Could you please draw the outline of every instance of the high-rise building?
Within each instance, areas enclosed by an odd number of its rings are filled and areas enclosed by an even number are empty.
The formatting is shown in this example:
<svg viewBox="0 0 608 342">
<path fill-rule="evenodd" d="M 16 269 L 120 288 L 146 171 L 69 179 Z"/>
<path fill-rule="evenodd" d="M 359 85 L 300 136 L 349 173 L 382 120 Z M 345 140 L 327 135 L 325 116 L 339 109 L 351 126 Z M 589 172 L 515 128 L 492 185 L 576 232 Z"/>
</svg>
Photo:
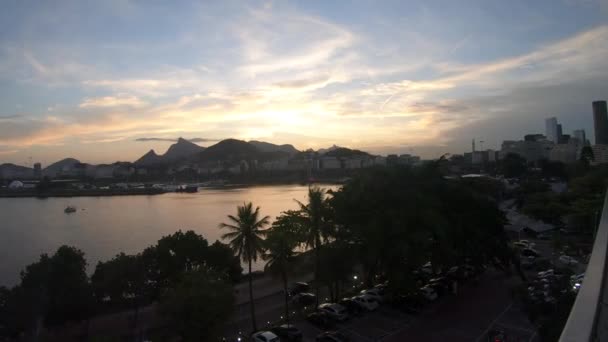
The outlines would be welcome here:
<svg viewBox="0 0 608 342">
<path fill-rule="evenodd" d="M 593 109 L 594 126 L 595 134 L 595 145 L 608 145 L 608 122 L 607 105 L 606 101 L 595 101 L 592 103 Z"/>
<path fill-rule="evenodd" d="M 33 174 L 35 178 L 40 178 L 42 174 L 41 165 L 40 163 L 35 163 L 33 169 Z"/>
<path fill-rule="evenodd" d="M 584 129 L 580 129 L 578 130 L 574 130 L 572 134 L 572 135 L 580 141 L 582 145 L 586 145 L 587 143 L 587 141 L 585 131 Z"/>
<path fill-rule="evenodd" d="M 558 123 L 557 126 L 557 141 L 554 142 L 557 143 L 562 143 L 562 137 L 563 133 L 562 129 L 562 125 Z"/>
<path fill-rule="evenodd" d="M 557 144 L 559 142 L 558 125 L 557 119 L 554 117 L 550 117 L 552 118 L 548 118 L 545 120 L 546 132 L 546 138 L 550 141 Z"/>
</svg>

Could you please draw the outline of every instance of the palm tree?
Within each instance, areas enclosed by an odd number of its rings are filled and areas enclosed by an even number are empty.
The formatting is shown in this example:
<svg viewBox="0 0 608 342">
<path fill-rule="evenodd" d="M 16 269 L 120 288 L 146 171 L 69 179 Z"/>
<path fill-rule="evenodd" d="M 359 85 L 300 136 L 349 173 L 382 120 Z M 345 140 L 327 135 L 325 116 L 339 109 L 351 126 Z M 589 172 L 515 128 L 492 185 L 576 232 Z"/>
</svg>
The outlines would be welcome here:
<svg viewBox="0 0 608 342">
<path fill-rule="evenodd" d="M 225 228 L 231 231 L 222 235 L 222 239 L 229 239 L 229 245 L 238 257 L 243 261 L 248 263 L 249 275 L 249 284 L 250 304 L 253 330 L 257 332 L 252 284 L 252 262 L 257 261 L 257 257 L 263 253 L 263 238 L 267 232 L 262 228 L 269 223 L 269 216 L 265 216 L 260 219 L 259 206 L 253 210 L 252 202 L 249 202 L 237 207 L 237 216 L 227 215 L 232 224 L 220 223 L 218 228 Z"/>
<path fill-rule="evenodd" d="M 281 276 L 283 282 L 285 298 L 285 320 L 289 324 L 289 310 L 288 306 L 289 298 L 287 285 L 288 283 L 288 270 L 289 264 L 298 253 L 294 251 L 298 244 L 293 231 L 293 226 L 289 216 L 284 214 L 278 217 L 274 223 L 272 228 L 269 232 L 265 241 L 266 253 L 261 256 L 267 263 L 265 269 Z"/>
<path fill-rule="evenodd" d="M 310 188 L 308 194 L 308 204 L 304 204 L 298 201 L 302 215 L 304 219 L 303 226 L 306 247 L 312 247 L 315 254 L 315 263 L 314 268 L 316 297 L 318 306 L 319 294 L 319 282 L 320 260 L 320 251 L 322 243 L 322 239 L 327 240 L 330 234 L 330 227 L 325 219 L 327 216 L 328 206 L 325 197 L 325 189 L 314 186 Z"/>
</svg>

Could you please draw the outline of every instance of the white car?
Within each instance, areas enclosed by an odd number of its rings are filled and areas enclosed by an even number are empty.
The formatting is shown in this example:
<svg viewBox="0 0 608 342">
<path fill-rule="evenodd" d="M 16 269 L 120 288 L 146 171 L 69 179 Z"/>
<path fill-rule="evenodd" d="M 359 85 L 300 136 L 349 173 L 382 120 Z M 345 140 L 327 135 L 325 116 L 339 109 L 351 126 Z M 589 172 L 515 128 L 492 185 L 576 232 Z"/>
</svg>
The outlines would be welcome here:
<svg viewBox="0 0 608 342">
<path fill-rule="evenodd" d="M 554 275 L 554 270 L 552 269 L 547 269 L 549 270 L 538 272 L 537 274 L 538 278 L 544 278 L 549 277 Z"/>
<path fill-rule="evenodd" d="M 421 288 L 420 287 L 420 291 L 425 298 L 430 301 L 433 301 L 437 299 L 438 297 L 438 295 L 435 290 L 431 287 L 427 285 Z"/>
<path fill-rule="evenodd" d="M 343 321 L 347 319 L 348 317 L 348 313 L 347 309 L 343 306 L 339 304 L 333 303 L 324 303 L 319 306 L 319 311 L 325 312 L 329 315 L 335 319 L 339 321 Z"/>
<path fill-rule="evenodd" d="M 362 295 L 354 297 L 351 299 L 354 301 L 362 307 L 369 311 L 371 311 L 375 310 L 379 307 L 379 303 L 372 297 L 368 295 Z"/>
<path fill-rule="evenodd" d="M 371 288 L 373 289 L 369 289 L 363 290 L 359 293 L 362 295 L 368 295 L 374 298 L 375 300 L 379 302 L 383 302 L 384 299 L 383 292 L 381 289 L 375 288 Z"/>
<path fill-rule="evenodd" d="M 261 331 L 254 333 L 251 337 L 253 342 L 280 342 L 280 341 L 279 337 L 275 334 L 269 331 Z"/>
<path fill-rule="evenodd" d="M 572 257 L 566 255 L 562 255 L 559 257 L 559 261 L 565 265 L 574 265 L 578 264 L 578 261 Z"/>
</svg>

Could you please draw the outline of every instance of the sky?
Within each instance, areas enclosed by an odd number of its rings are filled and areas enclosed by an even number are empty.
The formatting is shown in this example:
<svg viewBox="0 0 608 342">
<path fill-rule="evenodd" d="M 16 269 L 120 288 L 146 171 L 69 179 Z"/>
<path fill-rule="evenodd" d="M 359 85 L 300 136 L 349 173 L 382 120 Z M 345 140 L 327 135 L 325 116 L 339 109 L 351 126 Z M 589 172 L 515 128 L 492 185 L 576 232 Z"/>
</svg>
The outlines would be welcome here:
<svg viewBox="0 0 608 342">
<path fill-rule="evenodd" d="M 162 154 L 177 137 L 195 140 L 204 147 L 226 138 L 294 144 L 299 149 L 328 147 L 334 144 L 378 153 L 412 153 L 428 158 L 471 150 L 471 139 L 478 140 L 478 147 L 498 149 L 502 140 L 517 139 L 528 133 L 544 133 L 544 118 L 556 116 L 567 133 L 582 128 L 593 138 L 591 101 L 608 99 L 608 0 L 519 0 L 271 1 L 146 1 L 124 0 L 88 1 L 50 1 L 6 0 L 0 13 L 0 161 L 28 165 L 38 161 L 47 164 L 69 156 L 90 163 L 133 161 L 152 148 Z"/>
</svg>

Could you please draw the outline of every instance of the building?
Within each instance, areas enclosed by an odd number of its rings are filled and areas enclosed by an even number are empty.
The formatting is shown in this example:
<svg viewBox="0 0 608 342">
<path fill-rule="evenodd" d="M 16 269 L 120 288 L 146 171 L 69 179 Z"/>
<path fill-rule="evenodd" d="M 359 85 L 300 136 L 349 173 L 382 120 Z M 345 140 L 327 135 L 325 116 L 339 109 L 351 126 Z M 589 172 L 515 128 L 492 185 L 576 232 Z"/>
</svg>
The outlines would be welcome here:
<svg viewBox="0 0 608 342">
<path fill-rule="evenodd" d="M 341 167 L 341 161 L 334 157 L 323 157 L 320 163 L 321 169 L 340 169 Z"/>
<path fill-rule="evenodd" d="M 501 150 L 499 153 L 499 159 L 503 159 L 507 154 L 512 153 L 517 154 L 525 158 L 529 162 L 535 162 L 544 159 L 548 159 L 551 150 L 555 144 L 542 136 L 543 135 L 527 135 L 526 140 L 520 141 L 516 141 L 508 140 L 503 142 L 501 146 Z"/>
<path fill-rule="evenodd" d="M 608 120 L 607 105 L 606 101 L 595 101 L 592 103 L 593 109 L 594 126 L 595 134 L 595 145 L 608 145 Z"/>
<path fill-rule="evenodd" d="M 41 163 L 35 163 L 34 165 L 33 172 L 34 178 L 40 178 L 42 176 L 42 172 Z"/>
<path fill-rule="evenodd" d="M 594 158 L 594 163 L 597 164 L 603 164 L 608 163 L 608 145 L 595 145 L 592 147 Z"/>
<path fill-rule="evenodd" d="M 357 158 L 350 158 L 344 160 L 344 168 L 347 169 L 359 169 L 363 167 L 363 159 Z"/>
<path fill-rule="evenodd" d="M 554 143 L 558 143 L 559 139 L 559 134 L 560 126 L 557 121 L 558 120 L 554 117 L 550 117 L 552 118 L 548 118 L 545 120 L 546 136 L 547 140 L 548 140 Z"/>
<path fill-rule="evenodd" d="M 588 143 L 584 129 L 578 129 L 580 130 L 575 130 L 572 132 L 572 136 L 580 141 L 583 145 L 583 146 L 587 146 L 588 144 Z"/>
<path fill-rule="evenodd" d="M 577 139 L 571 138 L 568 143 L 564 144 L 558 144 L 553 146 L 549 153 L 549 160 L 553 161 L 557 161 L 565 163 L 573 163 L 577 161 L 582 147 Z"/>
</svg>

